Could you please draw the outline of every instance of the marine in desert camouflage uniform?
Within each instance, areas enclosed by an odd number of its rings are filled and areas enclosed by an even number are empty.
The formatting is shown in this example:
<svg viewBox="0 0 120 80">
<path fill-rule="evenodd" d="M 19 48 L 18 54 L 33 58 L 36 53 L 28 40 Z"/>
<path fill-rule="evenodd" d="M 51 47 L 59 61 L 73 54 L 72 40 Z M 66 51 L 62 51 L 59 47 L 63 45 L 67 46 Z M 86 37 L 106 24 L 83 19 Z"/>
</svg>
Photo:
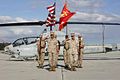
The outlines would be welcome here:
<svg viewBox="0 0 120 80">
<path fill-rule="evenodd" d="M 84 46 L 83 37 L 80 35 L 78 35 L 78 61 L 77 66 L 78 68 L 82 68 L 82 64 L 83 54 Z"/>
<path fill-rule="evenodd" d="M 56 62 L 57 59 L 57 57 L 56 53 L 57 55 L 57 50 L 58 42 L 56 38 L 55 40 L 55 36 L 54 32 L 50 32 L 50 39 L 48 41 L 48 49 L 49 57 L 50 71 L 55 71 L 56 65 L 57 60 Z"/>
<path fill-rule="evenodd" d="M 45 38 L 43 38 L 43 35 L 41 35 L 37 43 L 37 47 L 38 55 L 38 62 L 39 66 L 37 67 L 42 68 L 43 68 L 44 61 L 45 53 L 45 47 L 46 45 Z"/>
<path fill-rule="evenodd" d="M 64 43 L 64 47 L 63 51 L 64 59 L 65 67 L 66 69 L 70 69 L 70 40 L 68 35 L 66 35 L 65 38 Z"/>
<path fill-rule="evenodd" d="M 78 50 L 77 45 L 78 47 L 77 42 L 77 40 L 75 38 L 75 33 L 71 33 L 70 48 L 71 46 L 70 51 L 70 59 L 71 71 L 76 71 L 76 67 L 78 58 L 78 53 L 77 48 Z"/>
</svg>

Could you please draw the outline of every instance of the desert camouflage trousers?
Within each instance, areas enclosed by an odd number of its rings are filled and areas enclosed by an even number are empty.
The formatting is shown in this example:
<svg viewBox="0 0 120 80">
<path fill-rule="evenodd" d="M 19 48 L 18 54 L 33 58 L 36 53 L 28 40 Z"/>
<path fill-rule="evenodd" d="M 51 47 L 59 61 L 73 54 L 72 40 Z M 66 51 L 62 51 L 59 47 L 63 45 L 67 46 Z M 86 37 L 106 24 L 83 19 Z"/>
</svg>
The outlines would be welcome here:
<svg viewBox="0 0 120 80">
<path fill-rule="evenodd" d="M 70 66 L 70 50 L 68 50 L 64 49 L 63 51 L 64 61 L 65 65 Z"/>
<path fill-rule="evenodd" d="M 56 67 L 58 60 L 57 62 L 58 56 L 55 52 L 49 52 L 49 61 L 50 67 L 54 67 L 52 66 Z"/>
<path fill-rule="evenodd" d="M 82 58 L 83 60 L 83 49 L 80 49 L 80 53 L 78 54 L 78 58 L 77 65 L 82 65 L 82 60 L 83 62 Z"/>
<path fill-rule="evenodd" d="M 73 67 L 77 66 L 78 54 L 70 54 L 70 63 L 71 67 Z"/>
<path fill-rule="evenodd" d="M 38 50 L 38 63 L 39 65 L 43 65 L 44 63 L 45 53 L 45 49 L 40 49 L 42 50 Z"/>
</svg>

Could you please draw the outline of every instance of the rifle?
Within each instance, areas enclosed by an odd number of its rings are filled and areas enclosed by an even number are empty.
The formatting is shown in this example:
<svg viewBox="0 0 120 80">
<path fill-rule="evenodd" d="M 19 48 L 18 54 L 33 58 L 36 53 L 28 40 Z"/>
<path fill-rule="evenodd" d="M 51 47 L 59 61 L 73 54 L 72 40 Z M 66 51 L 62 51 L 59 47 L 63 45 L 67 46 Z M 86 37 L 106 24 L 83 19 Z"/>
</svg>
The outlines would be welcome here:
<svg viewBox="0 0 120 80">
<path fill-rule="evenodd" d="M 41 51 L 41 43 L 42 37 L 40 37 L 39 41 L 40 45 L 39 43 L 39 50 L 40 48 L 39 53 L 40 51 L 39 56 L 41 59 L 40 55 Z"/>
<path fill-rule="evenodd" d="M 78 41 L 79 39 L 79 43 L 78 54 L 78 60 L 80 60 L 80 56 L 81 52 L 80 49 L 81 51 L 81 39 L 79 37 Z"/>
</svg>

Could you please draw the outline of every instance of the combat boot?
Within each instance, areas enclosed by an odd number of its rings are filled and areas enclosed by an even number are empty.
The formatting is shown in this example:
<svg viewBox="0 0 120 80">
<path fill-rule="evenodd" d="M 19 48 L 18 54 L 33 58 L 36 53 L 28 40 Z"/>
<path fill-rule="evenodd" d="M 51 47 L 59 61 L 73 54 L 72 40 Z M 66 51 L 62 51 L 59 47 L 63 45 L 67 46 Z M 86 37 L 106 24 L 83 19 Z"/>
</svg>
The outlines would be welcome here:
<svg viewBox="0 0 120 80">
<path fill-rule="evenodd" d="M 79 68 L 83 68 L 81 64 L 80 64 L 76 67 Z"/>
<path fill-rule="evenodd" d="M 40 68 L 43 69 L 43 65 L 41 65 Z"/>
<path fill-rule="evenodd" d="M 36 67 L 40 68 L 41 65 L 40 64 Z"/>
<path fill-rule="evenodd" d="M 73 71 L 76 71 L 76 69 L 77 68 L 73 67 Z"/>
<path fill-rule="evenodd" d="M 49 71 L 53 71 L 53 67 L 50 67 Z"/>
<path fill-rule="evenodd" d="M 65 69 L 70 70 L 71 69 L 69 65 L 65 65 Z"/>
<path fill-rule="evenodd" d="M 52 71 L 56 71 L 55 67 L 54 65 Z"/>
<path fill-rule="evenodd" d="M 68 70 L 70 70 L 71 69 L 69 65 L 68 66 Z"/>
<path fill-rule="evenodd" d="M 39 68 L 43 69 L 43 65 L 39 64 L 38 68 Z"/>
<path fill-rule="evenodd" d="M 65 65 L 65 69 L 68 69 L 68 65 Z"/>
<path fill-rule="evenodd" d="M 70 71 L 73 71 L 73 66 L 71 66 Z"/>
</svg>

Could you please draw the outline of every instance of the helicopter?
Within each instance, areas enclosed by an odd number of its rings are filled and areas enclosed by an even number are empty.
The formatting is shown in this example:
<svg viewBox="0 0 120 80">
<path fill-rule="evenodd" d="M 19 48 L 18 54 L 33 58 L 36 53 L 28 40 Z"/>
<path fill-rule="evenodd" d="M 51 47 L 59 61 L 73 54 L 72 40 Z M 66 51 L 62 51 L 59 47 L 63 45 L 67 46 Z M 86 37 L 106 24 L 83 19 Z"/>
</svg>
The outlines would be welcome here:
<svg viewBox="0 0 120 80">
<path fill-rule="evenodd" d="M 39 36 L 35 36 L 33 37 L 26 37 L 20 38 L 16 40 L 11 44 L 5 47 L 4 50 L 10 54 L 12 59 L 13 58 L 14 58 L 22 60 L 27 60 L 31 58 L 35 58 L 33 57 L 37 58 L 38 54 L 37 53 L 37 47 L 36 42 L 37 44 L 37 38 L 38 40 Z M 108 46 L 102 45 L 104 46 L 85 46 L 84 51 L 84 53 L 90 53 L 105 52 L 110 51 L 112 50 L 112 46 Z M 12 23 L 8 23 L 0 24 L 0 27 L 4 27 L 17 26 L 28 26 L 32 25 L 36 26 L 40 25 L 41 26 L 45 24 L 47 22 L 43 21 L 40 21 L 36 22 L 28 22 Z M 67 22 L 67 24 L 85 24 L 89 25 L 87 24 L 92 25 L 105 25 L 103 26 L 108 25 L 120 25 L 120 23 L 112 23 L 96 22 Z M 64 36 L 68 33 L 64 33 L 61 31 L 55 31 L 55 33 L 57 36 L 57 38 L 60 42 L 61 47 L 60 48 L 60 54 L 58 55 L 62 56 L 63 54 L 63 45 L 62 41 L 64 40 Z M 49 36 L 51 30 L 52 32 L 52 25 L 50 28 L 50 31 L 48 31 L 44 30 L 43 33 L 40 34 L 43 34 L 44 36 L 48 35 Z M 46 46 L 46 55 L 48 55 L 47 48 Z M 59 24 L 58 20 L 56 23 L 57 24 Z"/>
</svg>

